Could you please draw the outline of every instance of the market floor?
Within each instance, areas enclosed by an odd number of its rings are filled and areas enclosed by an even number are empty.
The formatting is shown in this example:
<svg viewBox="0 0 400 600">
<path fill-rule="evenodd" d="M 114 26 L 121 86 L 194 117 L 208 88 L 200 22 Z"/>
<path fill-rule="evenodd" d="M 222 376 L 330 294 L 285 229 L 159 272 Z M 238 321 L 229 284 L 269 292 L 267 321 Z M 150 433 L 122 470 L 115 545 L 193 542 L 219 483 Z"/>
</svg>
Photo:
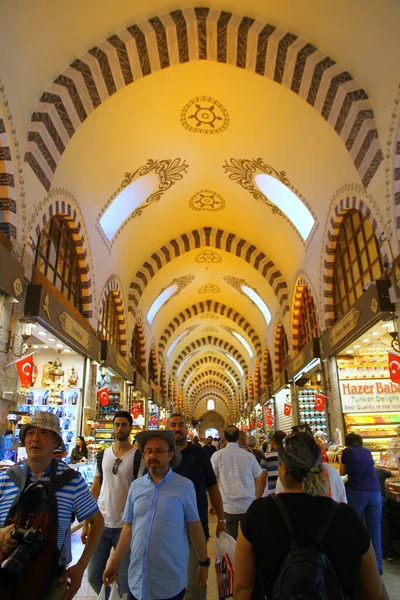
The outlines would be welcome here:
<svg viewBox="0 0 400 600">
<path fill-rule="evenodd" d="M 398 553 L 395 561 L 384 561 L 384 580 L 389 596 L 390 600 L 400 600 L 400 554 Z M 87 580 L 87 570 L 83 577 L 82 585 L 75 600 L 83 600 L 89 598 L 93 600 L 97 597 Z M 215 568 L 210 568 L 208 586 L 207 600 L 218 600 L 218 595 L 216 581 Z M 73 563 L 77 560 L 81 554 L 83 547 L 80 540 L 80 529 L 72 535 L 72 543 Z M 210 531 L 212 535 L 208 545 L 208 553 L 211 559 L 213 565 L 215 561 L 215 552 L 213 547 L 213 543 L 215 539 L 216 517 L 214 516 L 210 518 Z"/>
</svg>

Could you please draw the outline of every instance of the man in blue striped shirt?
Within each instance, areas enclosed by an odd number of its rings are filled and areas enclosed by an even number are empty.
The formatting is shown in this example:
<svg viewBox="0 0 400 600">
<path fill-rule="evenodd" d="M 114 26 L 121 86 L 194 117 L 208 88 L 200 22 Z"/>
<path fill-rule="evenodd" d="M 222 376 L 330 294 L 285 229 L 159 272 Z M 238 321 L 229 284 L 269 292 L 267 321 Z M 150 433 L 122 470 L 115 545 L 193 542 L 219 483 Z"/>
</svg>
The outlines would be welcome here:
<svg viewBox="0 0 400 600">
<path fill-rule="evenodd" d="M 92 554 L 99 540 L 103 526 L 103 519 L 96 503 L 80 473 L 76 473 L 75 478 L 56 492 L 58 515 L 58 533 L 57 546 L 60 553 L 59 564 L 61 573 L 59 583 L 65 585 L 66 591 L 63 600 L 69 600 L 73 598 L 81 585 L 82 576 Z M 22 427 L 20 433 L 20 441 L 26 446 L 28 469 L 28 483 L 49 482 L 54 449 L 61 443 L 59 418 L 51 413 L 45 412 L 38 412 L 30 417 L 30 422 Z M 0 474 L 0 525 L 0 552 L 7 556 L 12 553 L 18 543 L 10 537 L 15 525 L 4 526 L 10 507 L 20 491 L 5 471 Z M 68 563 L 72 560 L 70 531 L 71 519 L 73 512 L 79 521 L 88 520 L 90 524 L 90 531 L 85 548 L 80 559 L 73 567 L 67 568 Z M 64 463 L 57 461 L 57 477 L 69 468 Z M 37 600 L 31 594 L 29 600 Z M 19 466 L 24 470 L 25 463 Z"/>
</svg>

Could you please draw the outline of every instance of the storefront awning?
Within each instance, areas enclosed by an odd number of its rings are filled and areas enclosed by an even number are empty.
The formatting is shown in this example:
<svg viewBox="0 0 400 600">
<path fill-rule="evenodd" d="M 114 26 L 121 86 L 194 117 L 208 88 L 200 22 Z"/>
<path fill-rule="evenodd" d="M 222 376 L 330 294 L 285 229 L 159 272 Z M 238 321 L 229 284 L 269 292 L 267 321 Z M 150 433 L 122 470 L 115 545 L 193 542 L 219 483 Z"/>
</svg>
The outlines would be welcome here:
<svg viewBox="0 0 400 600">
<path fill-rule="evenodd" d="M 127 381 L 133 382 L 134 376 L 133 367 L 129 364 L 128 360 L 124 357 L 112 346 L 108 340 L 101 340 L 101 360 L 107 364 L 112 370 L 118 374 Z"/>
</svg>

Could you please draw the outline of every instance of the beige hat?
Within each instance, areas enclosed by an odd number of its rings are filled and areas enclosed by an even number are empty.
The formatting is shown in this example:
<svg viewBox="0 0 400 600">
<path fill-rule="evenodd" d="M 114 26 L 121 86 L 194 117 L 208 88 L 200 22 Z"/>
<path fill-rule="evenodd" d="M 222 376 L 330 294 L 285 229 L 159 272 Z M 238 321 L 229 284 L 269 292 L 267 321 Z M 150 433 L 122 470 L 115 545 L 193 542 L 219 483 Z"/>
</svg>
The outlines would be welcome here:
<svg viewBox="0 0 400 600">
<path fill-rule="evenodd" d="M 28 423 L 23 425 L 20 430 L 19 434 L 20 442 L 24 445 L 25 436 L 27 431 L 30 427 L 36 427 L 42 429 L 51 431 L 55 433 L 59 437 L 58 443 L 61 445 L 62 441 L 60 429 L 60 423 L 59 418 L 52 413 L 48 412 L 39 411 L 31 415 Z"/>
<path fill-rule="evenodd" d="M 182 456 L 180 451 L 176 445 L 175 432 L 171 430 L 147 430 L 136 434 L 135 439 L 143 451 L 146 441 L 152 437 L 160 437 L 168 442 L 172 451 L 174 451 L 174 457 L 170 463 L 171 469 L 178 467 L 182 460 Z"/>
</svg>

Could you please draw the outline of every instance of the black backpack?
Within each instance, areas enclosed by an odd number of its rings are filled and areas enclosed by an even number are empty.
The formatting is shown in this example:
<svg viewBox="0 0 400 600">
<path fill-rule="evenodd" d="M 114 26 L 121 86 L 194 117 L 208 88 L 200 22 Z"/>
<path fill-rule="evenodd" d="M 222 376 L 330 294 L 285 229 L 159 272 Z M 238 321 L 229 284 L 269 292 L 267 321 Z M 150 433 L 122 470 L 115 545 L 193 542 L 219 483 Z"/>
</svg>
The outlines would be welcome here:
<svg viewBox="0 0 400 600">
<path fill-rule="evenodd" d="M 58 530 L 58 508 L 56 492 L 69 483 L 79 474 L 70 468 L 57 477 L 57 460 L 53 459 L 51 465 L 50 477 L 49 482 L 41 482 L 31 483 L 28 479 L 28 463 L 22 469 L 17 465 L 8 470 L 7 474 L 20 491 L 14 500 L 7 515 L 4 526 L 14 524 L 20 534 L 20 539 L 16 550 L 6 557 L 1 556 L 0 581 L 0 600 L 24 600 L 28 597 L 33 600 L 40 600 L 48 594 L 54 580 L 60 572 L 59 565 L 60 551 L 57 546 Z"/>
<path fill-rule="evenodd" d="M 133 480 L 137 479 L 138 475 L 142 462 L 142 454 L 140 450 L 136 449 L 134 456 L 133 465 Z M 103 481 L 103 472 L 102 465 L 104 454 L 104 450 L 97 453 L 96 458 L 97 467 L 100 474 L 100 478 L 101 484 Z"/>
<path fill-rule="evenodd" d="M 330 512 L 322 524 L 316 536 L 311 535 L 304 531 L 294 530 L 288 514 L 285 509 L 279 495 L 274 495 L 274 500 L 289 532 L 290 550 L 285 558 L 274 586 L 271 600 L 344 600 L 344 596 L 333 568 L 321 545 L 324 538 L 339 508 L 339 503 L 332 503 Z"/>
</svg>

